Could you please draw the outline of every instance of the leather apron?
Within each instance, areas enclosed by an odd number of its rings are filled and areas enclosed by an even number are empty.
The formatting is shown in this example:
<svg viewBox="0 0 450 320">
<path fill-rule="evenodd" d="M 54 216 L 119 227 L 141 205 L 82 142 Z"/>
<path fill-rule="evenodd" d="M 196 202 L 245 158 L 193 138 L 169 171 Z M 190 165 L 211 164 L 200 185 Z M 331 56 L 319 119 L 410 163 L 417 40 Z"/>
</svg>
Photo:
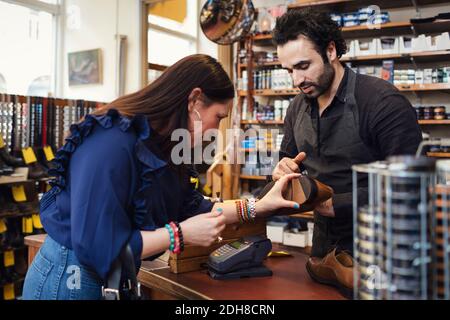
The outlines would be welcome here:
<svg viewBox="0 0 450 320">
<path fill-rule="evenodd" d="M 356 75 L 352 70 L 348 69 L 347 87 L 345 95 L 345 104 L 342 115 L 321 118 L 317 115 L 312 117 L 311 106 L 305 98 L 299 100 L 299 113 L 293 128 L 297 150 L 306 152 L 307 157 L 303 163 L 308 172 L 308 175 L 330 186 L 334 189 L 335 194 L 352 192 L 352 174 L 351 165 L 359 163 L 368 163 L 376 160 L 376 158 L 362 140 L 359 133 L 359 115 L 354 93 L 355 89 Z M 352 252 L 353 246 L 353 221 L 352 216 L 331 218 L 322 216 L 315 211 L 314 216 L 314 227 L 312 256 L 323 257 L 334 247 Z"/>
</svg>

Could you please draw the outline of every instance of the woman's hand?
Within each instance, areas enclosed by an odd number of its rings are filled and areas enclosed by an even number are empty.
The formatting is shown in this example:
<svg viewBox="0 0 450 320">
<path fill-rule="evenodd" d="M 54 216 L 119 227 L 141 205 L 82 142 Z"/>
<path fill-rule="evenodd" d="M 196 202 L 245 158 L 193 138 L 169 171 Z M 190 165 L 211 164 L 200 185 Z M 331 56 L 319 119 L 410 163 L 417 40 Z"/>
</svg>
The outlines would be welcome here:
<svg viewBox="0 0 450 320">
<path fill-rule="evenodd" d="M 264 216 L 268 215 L 272 213 L 276 210 L 283 208 L 299 208 L 299 204 L 295 202 L 291 201 L 285 200 L 282 195 L 288 184 L 291 180 L 299 177 L 302 175 L 297 173 L 289 174 L 283 176 L 277 180 L 272 188 L 263 198 L 256 202 L 256 210 L 257 216 Z"/>
<path fill-rule="evenodd" d="M 202 246 L 209 246 L 216 242 L 221 233 L 224 229 L 226 225 L 225 222 L 225 218 L 221 212 L 222 211 L 213 211 L 213 212 L 202 214 L 197 215 L 186 220 L 180 223 L 183 235 L 184 241 L 187 244 Z"/>
</svg>

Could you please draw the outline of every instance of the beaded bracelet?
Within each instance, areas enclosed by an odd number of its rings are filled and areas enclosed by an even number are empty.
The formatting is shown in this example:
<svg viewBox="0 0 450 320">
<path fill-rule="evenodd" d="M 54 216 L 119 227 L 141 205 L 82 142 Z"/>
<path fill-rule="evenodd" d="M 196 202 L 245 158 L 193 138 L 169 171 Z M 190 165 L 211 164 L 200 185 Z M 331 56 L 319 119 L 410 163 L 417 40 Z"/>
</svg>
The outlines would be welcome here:
<svg viewBox="0 0 450 320">
<path fill-rule="evenodd" d="M 180 243 L 178 230 L 176 226 L 173 222 L 170 222 L 170 227 L 171 225 L 173 232 L 174 230 L 175 244 L 174 248 L 172 252 L 176 254 L 179 254 L 180 252 Z"/>
<path fill-rule="evenodd" d="M 238 219 L 242 224 L 244 221 L 242 219 L 240 212 L 240 206 L 239 202 L 240 202 L 238 199 L 236 202 L 235 200 L 236 207 L 236 211 L 238 218 Z"/>
<path fill-rule="evenodd" d="M 170 238 L 170 243 L 169 250 L 172 251 L 174 250 L 175 246 L 175 239 L 173 230 L 169 224 L 167 224 L 166 223 L 165 228 L 168 230 Z"/>
<path fill-rule="evenodd" d="M 242 223 L 254 220 L 256 216 L 256 201 L 253 197 L 253 199 L 247 200 L 247 199 L 235 201 L 236 205 L 236 210 L 239 221 Z"/>
<path fill-rule="evenodd" d="M 253 220 L 255 219 L 256 215 L 256 199 L 254 198 L 252 198 L 248 200 L 249 211 L 250 215 L 250 219 Z"/>
<path fill-rule="evenodd" d="M 240 200 L 239 203 L 240 214 L 243 221 L 244 222 L 248 221 L 247 220 L 245 212 L 244 203 L 244 201 L 242 200 Z"/>
<path fill-rule="evenodd" d="M 180 224 L 177 222 L 175 222 L 176 227 L 177 225 L 179 235 L 180 243 L 180 247 L 181 253 L 184 249 L 184 239 L 182 230 Z"/>
</svg>

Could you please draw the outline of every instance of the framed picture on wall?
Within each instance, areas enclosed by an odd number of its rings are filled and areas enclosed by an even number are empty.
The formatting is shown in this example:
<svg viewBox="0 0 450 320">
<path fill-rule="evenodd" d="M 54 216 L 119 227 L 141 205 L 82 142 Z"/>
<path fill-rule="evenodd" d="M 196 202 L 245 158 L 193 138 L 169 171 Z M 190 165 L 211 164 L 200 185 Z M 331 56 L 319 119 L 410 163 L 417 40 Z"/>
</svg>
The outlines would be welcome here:
<svg viewBox="0 0 450 320">
<path fill-rule="evenodd" d="M 85 85 L 94 84 L 102 84 L 102 70 L 101 49 L 94 49 L 92 50 L 81 51 L 68 53 L 68 66 L 69 86 Z"/>
</svg>

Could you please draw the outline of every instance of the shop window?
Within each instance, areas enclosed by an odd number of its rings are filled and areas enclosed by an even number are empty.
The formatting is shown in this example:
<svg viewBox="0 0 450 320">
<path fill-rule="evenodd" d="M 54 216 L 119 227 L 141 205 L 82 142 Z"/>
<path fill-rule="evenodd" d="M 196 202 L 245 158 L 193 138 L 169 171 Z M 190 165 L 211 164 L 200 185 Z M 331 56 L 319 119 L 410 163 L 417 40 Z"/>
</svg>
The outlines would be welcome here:
<svg viewBox="0 0 450 320">
<path fill-rule="evenodd" d="M 51 77 L 47 75 L 48 76 L 42 76 L 32 81 L 32 82 L 28 88 L 27 93 L 28 96 L 39 96 L 44 97 L 48 96 L 50 91 L 51 91 Z"/>
<path fill-rule="evenodd" d="M 197 21 L 198 15 L 198 2 L 189 0 L 175 0 L 173 1 L 163 2 L 150 5 L 148 19 L 149 24 L 148 39 L 148 62 L 169 66 L 183 57 L 197 52 L 197 41 L 198 25 Z M 175 6 L 178 10 L 171 10 Z"/>
<path fill-rule="evenodd" d="M 5 44 L 0 51 L 0 72 L 8 81 L 8 93 L 25 95 L 29 91 L 30 83 L 43 75 L 48 75 L 48 83 L 53 83 L 55 60 L 55 26 L 54 22 L 55 16 L 51 13 L 46 11 L 47 6 L 58 2 L 48 0 L 43 6 L 42 11 L 37 4 L 30 8 L 22 2 L 16 4 L 9 2 L 0 1 L 0 43 Z M 54 91 L 51 85 L 46 91 L 46 95 L 50 92 Z"/>
</svg>

